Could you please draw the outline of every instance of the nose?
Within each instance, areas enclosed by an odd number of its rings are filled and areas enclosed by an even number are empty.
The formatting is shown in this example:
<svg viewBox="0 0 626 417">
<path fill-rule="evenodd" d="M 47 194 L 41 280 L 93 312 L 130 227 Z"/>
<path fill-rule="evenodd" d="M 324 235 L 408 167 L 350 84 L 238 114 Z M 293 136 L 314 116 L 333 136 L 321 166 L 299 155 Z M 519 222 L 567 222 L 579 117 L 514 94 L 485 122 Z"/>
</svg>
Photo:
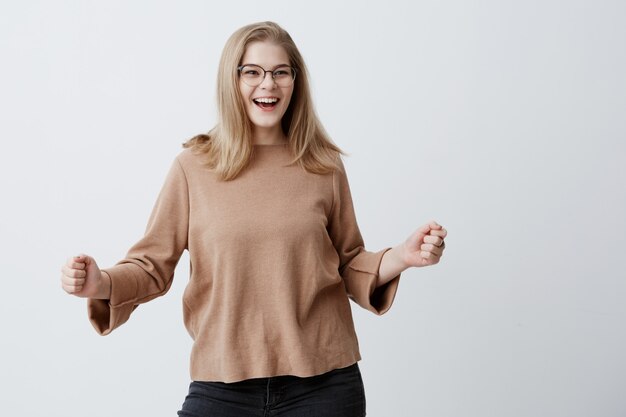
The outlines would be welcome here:
<svg viewBox="0 0 626 417">
<path fill-rule="evenodd" d="M 259 86 L 261 88 L 273 89 L 276 86 L 275 81 L 273 77 L 273 73 L 270 72 L 266 72 L 264 78 L 262 82 Z"/>
</svg>

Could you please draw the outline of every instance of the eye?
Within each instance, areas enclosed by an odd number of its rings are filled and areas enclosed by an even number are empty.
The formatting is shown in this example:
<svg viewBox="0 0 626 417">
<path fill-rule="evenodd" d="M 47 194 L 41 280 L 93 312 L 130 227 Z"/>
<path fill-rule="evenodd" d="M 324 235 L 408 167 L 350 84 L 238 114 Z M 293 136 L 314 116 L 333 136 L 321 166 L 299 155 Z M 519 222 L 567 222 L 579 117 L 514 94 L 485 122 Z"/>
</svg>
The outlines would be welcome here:
<svg viewBox="0 0 626 417">
<path fill-rule="evenodd" d="M 251 69 L 247 70 L 246 71 L 245 69 L 244 74 L 249 75 L 258 75 L 259 73 L 258 71 Z"/>
<path fill-rule="evenodd" d="M 274 71 L 274 75 L 277 77 L 287 77 L 291 76 L 291 69 L 289 68 L 279 68 L 275 70 Z"/>
</svg>

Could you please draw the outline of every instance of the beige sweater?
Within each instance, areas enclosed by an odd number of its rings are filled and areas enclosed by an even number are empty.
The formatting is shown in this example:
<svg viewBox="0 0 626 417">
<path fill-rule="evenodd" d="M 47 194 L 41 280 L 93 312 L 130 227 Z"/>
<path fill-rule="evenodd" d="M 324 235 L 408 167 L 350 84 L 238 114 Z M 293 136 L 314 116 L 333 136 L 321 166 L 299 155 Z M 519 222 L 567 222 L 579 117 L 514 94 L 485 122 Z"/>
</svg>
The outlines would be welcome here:
<svg viewBox="0 0 626 417">
<path fill-rule="evenodd" d="M 312 376 L 353 364 L 361 358 L 348 298 L 379 316 L 391 308 L 401 275 L 379 288 L 375 287 L 382 256 L 389 248 L 374 252 L 366 251 L 356 220 L 345 168 L 328 175 L 309 174 L 296 164 L 289 166 L 290 154 L 288 145 L 255 145 L 251 164 L 235 180 L 224 182 L 203 166 L 201 158 L 186 148 L 175 157 L 152 211 L 144 236 L 130 248 L 125 258 L 110 268 L 103 269 L 111 278 L 112 291 L 110 300 L 87 299 L 88 317 L 98 333 L 104 335 L 126 322 L 138 306 L 166 293 L 171 286 L 176 266 L 185 248 L 190 255 L 190 277 L 182 299 L 184 325 L 194 342 L 190 360 L 191 380 L 233 382 L 251 378 L 285 375 Z"/>
</svg>

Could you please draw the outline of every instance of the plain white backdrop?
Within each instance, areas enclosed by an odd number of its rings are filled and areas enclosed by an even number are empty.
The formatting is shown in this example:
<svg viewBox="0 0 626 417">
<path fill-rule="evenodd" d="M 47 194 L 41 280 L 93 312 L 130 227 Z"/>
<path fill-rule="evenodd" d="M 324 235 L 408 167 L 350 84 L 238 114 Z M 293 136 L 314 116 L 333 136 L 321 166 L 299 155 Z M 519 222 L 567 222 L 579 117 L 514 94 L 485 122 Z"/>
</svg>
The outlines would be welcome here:
<svg viewBox="0 0 626 417">
<path fill-rule="evenodd" d="M 175 416 L 188 391 L 191 340 L 183 327 L 181 296 L 189 276 L 187 251 L 181 258 L 169 293 L 137 308 L 130 320 L 107 337 L 98 336 L 87 319 L 86 300 L 66 294 L 60 286 L 60 268 L 68 257 L 82 252 L 94 256 L 101 268 L 114 265 L 141 236 L 168 168 L 184 141 L 211 128 L 215 121 L 215 87 L 218 62 L 225 41 L 240 25 L 272 19 L 289 31 L 308 63 L 317 113 L 336 143 L 352 155 L 345 159 L 360 227 L 369 251 L 396 245 L 432 218 L 448 228 L 447 249 L 439 265 L 404 271 L 392 310 L 379 317 L 352 304 L 361 350 L 369 417 L 487 417 L 614 417 L 626 415 L 626 290 L 624 256 L 626 245 L 626 33 L 623 1 L 403 1 L 353 2 L 233 1 L 0 1 L 0 186 L 3 194 L 0 217 L 2 287 L 0 357 L 0 414 L 23 416 Z"/>
</svg>

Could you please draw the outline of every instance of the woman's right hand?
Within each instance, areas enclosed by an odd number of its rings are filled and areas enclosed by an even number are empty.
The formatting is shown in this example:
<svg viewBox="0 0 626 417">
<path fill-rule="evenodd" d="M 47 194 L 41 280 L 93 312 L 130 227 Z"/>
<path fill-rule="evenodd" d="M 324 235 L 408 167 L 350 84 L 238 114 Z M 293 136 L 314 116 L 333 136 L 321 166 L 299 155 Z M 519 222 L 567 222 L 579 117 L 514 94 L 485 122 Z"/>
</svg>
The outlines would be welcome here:
<svg viewBox="0 0 626 417">
<path fill-rule="evenodd" d="M 104 278 L 94 259 L 87 255 L 81 254 L 81 255 L 69 258 L 61 269 L 62 274 L 61 277 L 62 288 L 69 294 L 84 298 L 110 299 L 110 282 Z"/>
</svg>

